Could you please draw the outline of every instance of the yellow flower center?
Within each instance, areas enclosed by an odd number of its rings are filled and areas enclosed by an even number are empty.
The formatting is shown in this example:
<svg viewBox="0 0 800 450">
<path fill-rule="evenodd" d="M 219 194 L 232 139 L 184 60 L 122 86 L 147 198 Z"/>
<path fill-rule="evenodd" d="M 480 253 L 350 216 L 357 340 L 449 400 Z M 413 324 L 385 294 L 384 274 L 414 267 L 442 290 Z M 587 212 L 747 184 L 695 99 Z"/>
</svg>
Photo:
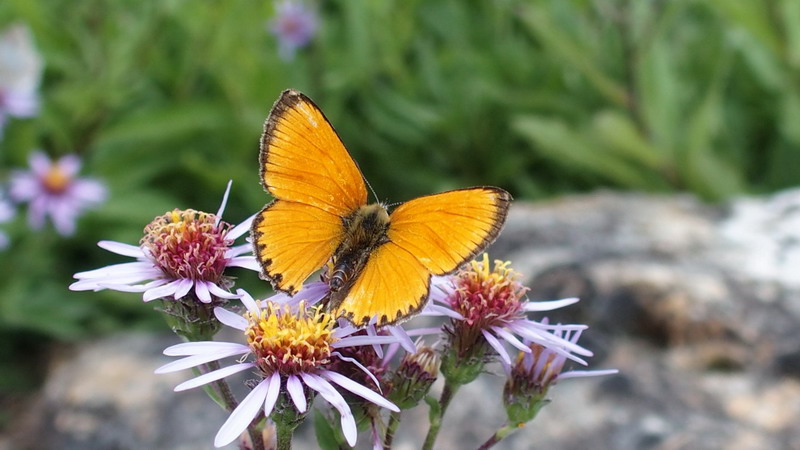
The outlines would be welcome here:
<svg viewBox="0 0 800 450">
<path fill-rule="evenodd" d="M 49 169 L 42 179 L 42 182 L 44 186 L 49 192 L 56 193 L 64 192 L 71 182 L 71 178 L 66 174 L 56 165 Z"/>
<path fill-rule="evenodd" d="M 276 372 L 286 375 L 308 372 L 329 362 L 333 343 L 338 339 L 333 336 L 335 320 L 332 315 L 322 312 L 320 307 L 307 308 L 305 301 L 301 301 L 297 312 L 292 312 L 288 305 L 281 305 L 270 302 L 261 310 L 259 316 L 249 312 L 246 315 L 249 325 L 245 332 L 250 346 L 256 356 L 257 362 L 261 370 L 268 374 Z"/>
</svg>

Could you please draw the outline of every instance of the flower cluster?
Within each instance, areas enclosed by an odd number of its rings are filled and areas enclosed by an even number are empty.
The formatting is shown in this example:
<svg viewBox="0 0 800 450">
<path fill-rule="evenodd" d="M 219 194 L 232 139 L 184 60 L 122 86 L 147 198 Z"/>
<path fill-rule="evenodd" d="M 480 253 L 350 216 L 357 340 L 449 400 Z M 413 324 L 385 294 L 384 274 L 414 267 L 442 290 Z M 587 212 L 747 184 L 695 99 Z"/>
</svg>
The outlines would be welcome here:
<svg viewBox="0 0 800 450">
<path fill-rule="evenodd" d="M 250 226 L 251 218 L 234 227 L 221 220 L 230 190 L 230 183 L 216 215 L 191 209 L 167 211 L 145 227 L 139 246 L 101 240 L 100 247 L 137 260 L 75 274 L 72 290 L 114 290 L 141 293 L 143 301 L 161 300 L 161 309 L 174 331 L 187 342 L 168 347 L 163 354 L 180 358 L 157 369 L 156 374 L 193 369 L 197 375 L 175 387 L 176 392 L 201 386 L 231 413 L 217 433 L 213 444 L 220 447 L 240 439 L 243 447 L 261 449 L 273 444 L 263 442 L 266 427 L 274 427 L 277 448 L 289 448 L 293 430 L 304 420 L 317 397 L 333 407 L 327 411 L 329 423 L 340 423 L 322 433 L 331 447 L 354 446 L 360 429 L 368 428 L 375 448 L 390 448 L 403 411 L 415 407 L 424 399 L 433 406 L 429 393 L 440 376 L 445 380 L 438 406 L 430 410 L 431 425 L 423 448 L 432 449 L 448 405 L 458 389 L 489 370 L 487 364 L 500 363 L 507 379 L 503 395 L 508 423 L 486 442 L 485 449 L 534 418 L 547 401 L 550 386 L 566 378 L 612 374 L 616 371 L 563 371 L 569 361 L 584 365 L 591 352 L 577 343 L 585 324 L 551 324 L 546 317 L 536 319 L 528 315 L 567 306 L 579 301 L 574 298 L 541 302 L 527 300 L 527 288 L 508 262 L 496 261 L 491 265 L 487 254 L 452 275 L 433 279 L 429 303 L 420 314 L 446 320 L 441 326 L 413 327 L 413 321 L 377 329 L 373 324 L 359 328 L 332 314 L 327 304 L 329 285 L 324 281 L 307 283 L 294 297 L 281 292 L 259 302 L 241 288 L 233 294 L 234 280 L 225 271 L 234 266 L 259 271 L 250 244 L 233 244 Z M 246 373 L 249 392 L 240 402 L 235 399 L 227 383 L 231 376 Z M 241 340 L 229 342 L 212 340 L 222 325 L 237 330 Z M 412 340 L 413 336 L 438 335 L 433 347 Z"/>
<path fill-rule="evenodd" d="M 38 89 L 42 72 L 42 60 L 35 47 L 32 35 L 26 26 L 18 24 L 5 29 L 0 35 L 0 137 L 2 137 L 4 127 L 9 117 L 24 118 L 34 117 L 38 112 L 39 106 Z"/>
<path fill-rule="evenodd" d="M 276 14 L 273 20 L 268 25 L 269 30 L 277 37 L 279 44 L 279 54 L 285 60 L 290 60 L 294 57 L 297 50 L 307 46 L 316 34 L 318 26 L 318 19 L 316 13 L 305 4 L 294 0 L 285 0 L 276 5 Z"/>
</svg>

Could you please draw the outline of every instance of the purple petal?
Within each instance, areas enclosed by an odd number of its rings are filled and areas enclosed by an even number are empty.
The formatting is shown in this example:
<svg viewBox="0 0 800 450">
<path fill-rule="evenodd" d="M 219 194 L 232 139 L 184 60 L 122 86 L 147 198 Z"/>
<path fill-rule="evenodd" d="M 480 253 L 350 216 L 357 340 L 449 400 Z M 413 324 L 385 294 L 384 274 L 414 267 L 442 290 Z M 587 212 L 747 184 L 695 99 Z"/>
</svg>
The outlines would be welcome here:
<svg viewBox="0 0 800 450">
<path fill-rule="evenodd" d="M 215 307 L 214 310 L 215 317 L 222 323 L 230 327 L 241 331 L 245 331 L 249 324 L 247 320 L 242 316 L 238 314 L 232 312 L 220 307 Z"/>
<path fill-rule="evenodd" d="M 355 365 L 367 375 L 368 375 L 375 384 L 380 390 L 380 384 L 377 378 L 373 375 L 369 369 L 356 359 L 351 357 L 347 357 L 338 352 L 332 352 L 332 354 L 343 360 L 351 363 Z"/>
<path fill-rule="evenodd" d="M 360 335 L 356 336 L 352 336 L 343 338 L 331 344 L 333 348 L 338 348 L 356 346 L 361 346 L 377 344 L 387 344 L 399 342 L 398 338 L 391 336 L 369 336 Z"/>
<path fill-rule="evenodd" d="M 149 289 L 143 293 L 143 299 L 146 303 L 155 299 L 170 297 L 174 297 L 175 293 L 181 282 L 181 279 L 170 282 L 162 286 L 157 287 Z"/>
<path fill-rule="evenodd" d="M 502 345 L 492 334 L 485 330 L 480 330 L 486 340 L 492 348 L 494 348 L 501 358 L 507 365 L 511 363 L 510 357 L 505 349 Z"/>
<path fill-rule="evenodd" d="M 528 301 L 523 305 L 523 309 L 528 312 L 541 311 L 549 311 L 561 308 L 579 302 L 579 298 L 566 298 L 564 299 L 548 301 Z"/>
<path fill-rule="evenodd" d="M 58 166 L 59 170 L 63 172 L 63 174 L 69 178 L 73 178 L 80 171 L 81 165 L 81 161 L 79 157 L 73 154 L 69 154 L 61 157 L 56 164 Z"/>
<path fill-rule="evenodd" d="M 387 328 L 390 333 L 391 334 L 398 339 L 399 342 L 407 352 L 412 353 L 416 353 L 417 349 L 413 341 L 410 336 L 404 328 L 400 326 L 389 326 Z"/>
<path fill-rule="evenodd" d="M 50 159 L 44 152 L 40 151 L 35 151 L 29 155 L 28 161 L 31 168 L 34 173 L 38 176 L 42 177 L 46 175 L 51 168 L 52 164 Z"/>
<path fill-rule="evenodd" d="M 232 180 L 229 180 L 220 206 L 216 215 L 215 227 L 219 225 L 227 203 L 232 184 Z"/>
<path fill-rule="evenodd" d="M 260 265 L 254 256 L 242 256 L 238 257 L 234 257 L 229 260 L 227 264 L 228 267 L 239 267 L 251 270 L 257 272 L 261 272 L 261 267 Z"/>
<path fill-rule="evenodd" d="M 175 291 L 174 298 L 177 300 L 183 298 L 190 291 L 194 284 L 194 282 L 190 279 L 180 279 Z"/>
<path fill-rule="evenodd" d="M 341 418 L 342 431 L 350 447 L 355 446 L 357 435 L 357 429 L 355 421 L 351 411 L 348 405 L 344 399 L 329 382 L 316 375 L 305 373 L 301 373 L 304 383 L 312 389 L 316 391 L 327 401 L 339 411 Z"/>
<path fill-rule="evenodd" d="M 291 399 L 296 407 L 298 412 L 302 414 L 307 410 L 307 402 L 302 383 L 298 377 L 294 375 L 292 375 L 288 378 L 286 387 Z"/>
<path fill-rule="evenodd" d="M 241 223 L 236 226 L 227 233 L 226 237 L 229 239 L 234 240 L 243 235 L 251 229 L 252 222 L 258 213 L 251 216 Z"/>
<path fill-rule="evenodd" d="M 498 336 L 502 338 L 510 344 L 515 347 L 521 351 L 526 353 L 530 353 L 531 349 L 518 339 L 512 334 L 500 327 L 492 327 L 492 331 L 494 331 Z"/>
<path fill-rule="evenodd" d="M 612 368 L 608 370 L 600 370 L 578 371 L 571 371 L 562 373 L 558 375 L 557 379 L 559 380 L 571 378 L 602 376 L 616 374 L 620 371 Z"/>
<path fill-rule="evenodd" d="M 463 320 L 464 318 L 461 314 L 445 306 L 429 303 L 423 310 L 419 315 L 428 316 L 436 316 L 434 317 L 443 316 L 453 318 L 457 320 Z"/>
<path fill-rule="evenodd" d="M 207 282 L 199 280 L 195 281 L 195 292 L 199 300 L 203 303 L 209 303 L 212 301 L 208 286 L 207 287 Z"/>
<path fill-rule="evenodd" d="M 226 291 L 221 288 L 215 284 L 211 282 L 206 282 L 206 287 L 209 289 L 210 293 L 220 298 L 230 299 L 234 299 L 238 298 L 238 295 Z"/>
<path fill-rule="evenodd" d="M 342 375 L 332 371 L 321 371 L 321 376 L 333 382 L 354 394 L 385 408 L 398 413 L 400 410 L 397 406 L 372 390 Z"/>
<path fill-rule="evenodd" d="M 144 257 L 144 253 L 140 247 L 128 244 L 112 241 L 107 241 L 99 241 L 97 245 L 102 248 L 113 253 L 125 256 L 140 258 Z"/>
<path fill-rule="evenodd" d="M 219 430 L 215 438 L 214 443 L 215 447 L 221 447 L 229 444 L 235 440 L 242 434 L 257 415 L 266 396 L 269 388 L 269 383 L 264 380 L 255 387 L 239 404 Z"/>
<path fill-rule="evenodd" d="M 251 363 L 236 364 L 236 365 L 225 367 L 205 374 L 186 381 L 180 384 L 174 388 L 175 393 L 200 386 L 229 376 L 255 366 L 256 364 L 251 362 Z"/>
<path fill-rule="evenodd" d="M 278 396 L 280 392 L 281 382 L 280 376 L 278 372 L 274 372 L 269 379 L 269 389 L 266 396 L 264 403 L 264 409 L 265 417 L 269 417 L 276 403 Z"/>
<path fill-rule="evenodd" d="M 243 344 L 227 342 L 213 341 L 199 341 L 195 342 L 189 342 L 177 344 L 164 349 L 163 354 L 169 356 L 184 356 L 217 353 L 223 351 L 232 351 L 236 349 L 241 349 L 245 353 L 249 351 L 249 347 Z"/>
<path fill-rule="evenodd" d="M 112 277 L 122 275 L 139 275 L 148 276 L 151 280 L 155 274 L 157 276 L 163 274 L 160 270 L 154 267 L 152 263 L 146 262 L 130 262 L 126 263 L 122 263 L 106 266 L 101 268 L 88 271 L 78 272 L 72 276 L 77 279 L 108 277 Z"/>
<path fill-rule="evenodd" d="M 189 356 L 166 364 L 156 369 L 153 373 L 160 374 L 174 372 L 190 368 L 213 361 L 232 356 L 241 355 L 250 351 L 249 348 L 245 351 L 244 349 L 233 349 L 226 351 L 221 351 L 213 353 Z"/>
<path fill-rule="evenodd" d="M 251 295 L 242 289 L 238 289 L 237 292 L 243 304 L 247 309 L 250 313 L 257 317 L 260 315 L 260 309 L 255 301 Z"/>
</svg>

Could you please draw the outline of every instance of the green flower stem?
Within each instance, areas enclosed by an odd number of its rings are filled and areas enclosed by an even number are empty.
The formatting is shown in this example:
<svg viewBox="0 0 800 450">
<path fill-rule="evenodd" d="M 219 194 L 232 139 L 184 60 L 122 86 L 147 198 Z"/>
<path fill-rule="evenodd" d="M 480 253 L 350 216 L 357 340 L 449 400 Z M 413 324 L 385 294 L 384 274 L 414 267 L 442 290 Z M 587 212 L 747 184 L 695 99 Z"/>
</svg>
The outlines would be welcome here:
<svg viewBox="0 0 800 450">
<path fill-rule="evenodd" d="M 383 446 L 384 450 L 391 450 L 394 435 L 400 423 L 401 419 L 401 415 L 402 411 L 398 412 L 391 412 L 388 423 Z"/>
<path fill-rule="evenodd" d="M 292 440 L 293 434 L 295 427 L 292 423 L 287 423 L 276 421 L 275 423 L 276 429 L 276 433 L 277 443 L 276 450 L 291 450 Z"/>
<path fill-rule="evenodd" d="M 491 437 L 478 448 L 478 450 L 486 450 L 492 447 L 500 441 L 516 430 L 524 426 L 526 424 L 522 423 L 517 426 L 506 425 L 497 430 L 493 436 Z"/>
<path fill-rule="evenodd" d="M 423 450 L 431 450 L 437 438 L 441 425 L 443 417 L 453 397 L 461 385 L 453 383 L 449 380 L 445 378 L 445 382 L 439 403 L 439 407 L 435 414 L 431 414 L 430 419 L 430 427 L 423 445 Z"/>
</svg>

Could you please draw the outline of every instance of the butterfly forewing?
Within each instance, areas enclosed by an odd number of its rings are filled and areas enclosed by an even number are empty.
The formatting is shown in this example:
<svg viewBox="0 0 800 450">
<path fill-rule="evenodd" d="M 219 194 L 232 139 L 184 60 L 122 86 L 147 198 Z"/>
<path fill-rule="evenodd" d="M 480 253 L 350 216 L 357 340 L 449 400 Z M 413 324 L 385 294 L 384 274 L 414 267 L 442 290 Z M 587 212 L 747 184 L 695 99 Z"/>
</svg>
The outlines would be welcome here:
<svg viewBox="0 0 800 450">
<path fill-rule="evenodd" d="M 361 173 L 334 130 L 318 107 L 304 95 L 294 90 L 286 90 L 275 104 L 266 122 L 261 144 L 260 162 L 262 185 L 277 199 L 259 213 L 253 222 L 252 231 L 256 257 L 262 266 L 262 275 L 271 280 L 275 288 L 292 293 L 298 291 L 304 281 L 330 259 L 342 239 L 344 231 L 342 220 L 366 203 L 367 191 Z"/>
<path fill-rule="evenodd" d="M 319 208 L 342 217 L 347 216 L 367 202 L 367 190 L 361 173 L 335 131 L 319 108 L 303 94 L 293 90 L 286 90 L 274 105 L 265 125 L 265 130 L 262 138 L 260 159 L 262 184 L 277 199 L 299 202 Z"/>
</svg>

